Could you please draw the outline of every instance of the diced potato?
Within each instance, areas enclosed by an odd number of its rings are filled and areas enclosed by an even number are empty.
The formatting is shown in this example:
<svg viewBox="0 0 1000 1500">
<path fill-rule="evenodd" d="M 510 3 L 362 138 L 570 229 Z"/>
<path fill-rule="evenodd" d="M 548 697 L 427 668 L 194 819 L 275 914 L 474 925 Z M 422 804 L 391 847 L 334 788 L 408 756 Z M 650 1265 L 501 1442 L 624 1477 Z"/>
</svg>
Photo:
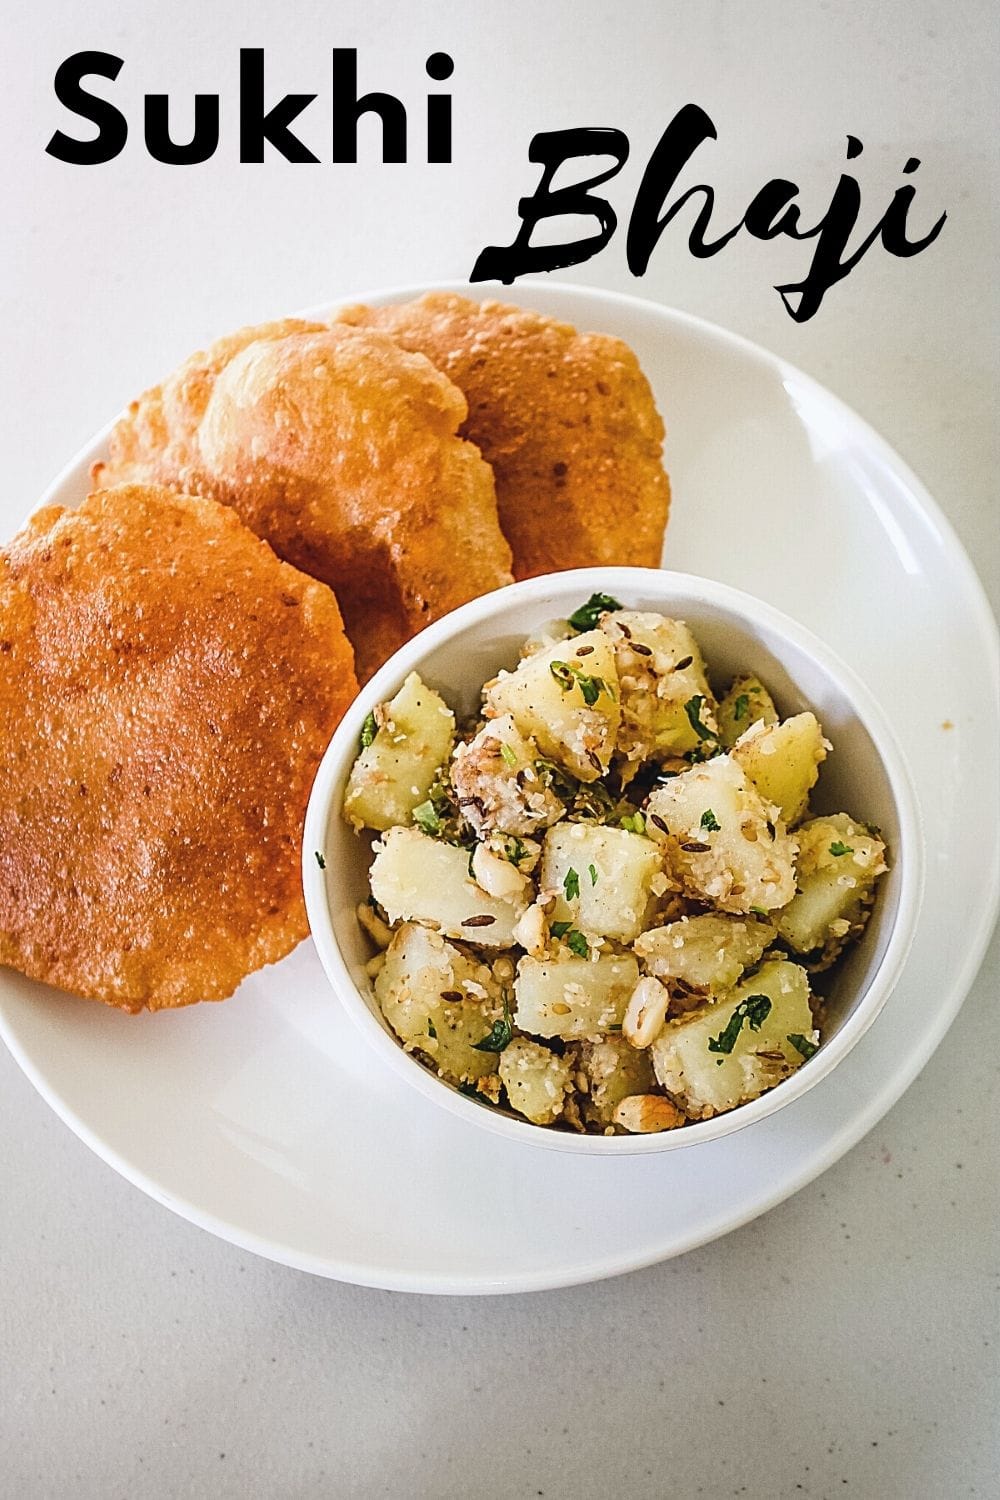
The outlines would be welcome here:
<svg viewBox="0 0 1000 1500">
<path fill-rule="evenodd" d="M 797 831 L 800 847 L 797 869 L 798 893 L 778 917 L 778 932 L 783 941 L 799 954 L 818 955 L 822 967 L 833 961 L 848 941 L 857 937 L 864 928 L 877 879 L 886 869 L 884 841 L 845 814 L 836 814 L 807 821 Z"/>
<path fill-rule="evenodd" d="M 644 961 L 651 974 L 665 980 L 680 981 L 691 989 L 717 994 L 734 986 L 746 968 L 757 962 L 776 936 L 776 929 L 769 921 L 710 914 L 685 918 L 641 934 L 635 944 L 635 953 Z"/>
<path fill-rule="evenodd" d="M 617 1105 L 627 1096 L 647 1093 L 655 1084 L 649 1051 L 636 1051 L 620 1034 L 612 1034 L 599 1041 L 580 1043 L 577 1053 L 577 1066 L 586 1078 L 588 1087 L 581 1100 L 582 1111 L 586 1120 L 604 1126 L 611 1125 Z"/>
<path fill-rule="evenodd" d="M 706 737 L 715 735 L 714 704 L 701 651 L 686 624 L 655 613 L 623 610 L 605 616 L 601 627 L 613 641 L 622 702 L 622 720 L 618 738 L 619 753 L 630 763 L 653 759 L 659 761 L 695 749 Z M 703 732 L 699 735 L 694 720 L 700 722 Z"/>
<path fill-rule="evenodd" d="M 471 741 L 456 748 L 451 769 L 451 782 L 464 818 L 479 835 L 499 830 L 511 835 L 528 835 L 542 830 L 564 815 L 564 804 L 544 783 L 534 767 L 538 752 L 534 741 L 525 739 L 518 730 L 511 715 L 505 714 L 488 722 Z"/>
<path fill-rule="evenodd" d="M 663 843 L 667 867 L 682 884 L 685 895 L 710 902 L 725 912 L 770 911 L 788 904 L 795 892 L 794 860 L 797 846 L 780 821 L 769 822 L 770 810 L 740 766 L 726 753 L 692 767 L 655 789 L 648 802 L 646 827 L 651 837 Z"/>
<path fill-rule="evenodd" d="M 526 1038 L 514 1037 L 501 1055 L 499 1061 L 499 1076 L 506 1090 L 511 1108 L 536 1124 L 549 1125 L 562 1114 L 566 1096 L 572 1089 L 572 1075 L 570 1063 L 547 1048 Z"/>
<path fill-rule="evenodd" d="M 721 742 L 728 749 L 755 723 L 762 722 L 766 725 L 777 724 L 779 716 L 769 692 L 755 676 L 740 675 L 733 682 L 730 688 L 719 703 L 716 715 Z"/>
<path fill-rule="evenodd" d="M 395 828 L 387 830 L 375 847 L 375 858 L 370 871 L 371 892 L 392 923 L 401 919 L 429 924 L 446 936 L 489 947 L 510 947 L 513 941 L 513 928 L 528 903 L 526 895 L 510 901 L 487 895 L 469 875 L 469 851 L 435 839 L 414 828 Z"/>
<path fill-rule="evenodd" d="M 819 1040 L 809 1003 L 809 977 L 801 967 L 783 960 L 764 964 L 760 970 L 719 1000 L 668 1023 L 650 1049 L 658 1082 L 692 1118 L 704 1118 L 752 1100 L 795 1071 Z"/>
<path fill-rule="evenodd" d="M 596 959 L 568 957 L 550 961 L 525 957 L 519 962 L 515 984 L 516 1009 L 515 1020 L 519 1029 L 537 1036 L 571 1038 L 597 1038 L 612 1029 L 620 1029 L 628 1001 L 639 976 L 638 965 L 631 955 L 609 956 Z"/>
<path fill-rule="evenodd" d="M 475 1045 L 489 1035 L 494 1022 L 503 1015 L 497 987 L 485 965 L 476 964 L 438 934 L 411 923 L 399 928 L 385 955 L 385 962 L 375 981 L 375 994 L 386 1020 L 408 1051 L 418 1049 L 432 1059 L 440 1074 L 455 1083 L 476 1080 L 497 1072 L 498 1054 L 477 1049 Z"/>
<path fill-rule="evenodd" d="M 587 823 L 561 823 L 550 829 L 544 840 L 540 879 L 541 890 L 559 892 L 549 921 L 568 921 L 587 934 L 611 937 L 627 943 L 641 931 L 651 902 L 650 881 L 663 868 L 660 848 L 646 837 L 622 829 Z"/>
<path fill-rule="evenodd" d="M 383 831 L 395 825 L 409 825 L 413 809 L 425 801 L 439 767 L 448 759 L 454 737 L 455 717 L 438 693 L 424 685 L 416 673 L 410 673 L 393 699 L 381 711 L 382 724 L 371 743 L 360 752 L 351 770 L 344 801 L 344 817 L 353 824 Z"/>
<path fill-rule="evenodd" d="M 731 754 L 756 787 L 764 801 L 777 807 L 787 826 L 791 827 L 805 815 L 809 794 L 819 775 L 819 766 L 826 757 L 827 750 L 820 725 L 812 712 L 805 712 L 776 724 L 752 726 L 736 743 Z"/>
<path fill-rule="evenodd" d="M 493 719 L 509 713 L 521 734 L 534 739 L 542 755 L 562 765 L 581 781 L 594 781 L 607 771 L 615 745 L 621 715 L 614 652 L 608 637 L 598 629 L 552 645 L 523 660 L 513 673 L 503 673 L 484 689 L 486 714 Z"/>
</svg>

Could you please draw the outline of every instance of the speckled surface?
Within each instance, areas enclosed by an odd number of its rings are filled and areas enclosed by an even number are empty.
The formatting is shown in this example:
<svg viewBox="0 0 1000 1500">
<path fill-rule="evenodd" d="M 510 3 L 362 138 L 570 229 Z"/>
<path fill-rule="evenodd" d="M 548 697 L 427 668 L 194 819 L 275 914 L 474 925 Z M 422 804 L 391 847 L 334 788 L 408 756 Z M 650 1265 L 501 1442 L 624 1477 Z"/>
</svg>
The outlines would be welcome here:
<svg viewBox="0 0 1000 1500">
<path fill-rule="evenodd" d="M 721 322 L 793 359 L 858 408 L 901 451 L 939 499 L 974 558 L 996 607 L 1000 592 L 992 391 L 997 381 L 993 106 L 995 25 L 987 4 L 757 5 L 499 3 L 489 14 L 448 2 L 405 13 L 385 0 L 341 6 L 237 4 L 117 7 L 99 0 L 78 18 L 53 7 L 20 12 L 10 27 L 3 186 L 16 236 L 4 240 L 3 535 L 10 532 L 73 450 L 148 378 L 225 328 L 377 284 L 465 275 L 483 242 L 510 238 L 529 134 L 570 124 L 619 124 L 634 141 L 629 183 L 670 114 L 691 98 L 710 110 L 720 133 L 702 169 L 734 216 L 769 175 L 796 176 L 821 210 L 848 130 L 867 143 L 858 168 L 875 221 L 908 154 L 921 156 L 918 201 L 952 216 L 937 246 L 908 263 L 870 256 L 806 326 L 792 324 L 771 286 L 801 273 L 802 247 L 738 243 L 712 261 L 696 261 L 668 234 L 642 283 L 630 278 L 619 243 L 569 277 L 649 295 Z M 116 1177 L 55 1118 L 5 1054 L 0 1059 L 0 1209 L 2 1257 L 0 1492 L 28 1500 L 160 1500 L 164 1497 L 605 1497 L 852 1497 L 922 1500 L 995 1493 L 998 1253 L 996 996 L 1000 949 L 996 939 L 967 1004 L 925 1072 L 873 1133 L 818 1181 L 752 1225 L 677 1261 L 590 1288 L 496 1300 L 412 1298 L 323 1282 L 249 1257 L 175 1218 Z M 141 152 L 135 106 L 143 90 L 217 91 L 235 114 L 236 49 L 265 45 L 277 90 L 324 90 L 329 46 L 358 45 L 364 84 L 420 97 L 423 57 L 440 46 L 455 55 L 456 162 L 452 168 L 237 166 L 232 127 L 216 160 L 201 169 L 152 168 Z M 52 163 L 41 150 L 59 115 L 47 91 L 56 64 L 79 47 L 107 47 L 127 60 L 118 89 L 133 119 L 133 141 L 113 166 L 86 170 Z"/>
</svg>

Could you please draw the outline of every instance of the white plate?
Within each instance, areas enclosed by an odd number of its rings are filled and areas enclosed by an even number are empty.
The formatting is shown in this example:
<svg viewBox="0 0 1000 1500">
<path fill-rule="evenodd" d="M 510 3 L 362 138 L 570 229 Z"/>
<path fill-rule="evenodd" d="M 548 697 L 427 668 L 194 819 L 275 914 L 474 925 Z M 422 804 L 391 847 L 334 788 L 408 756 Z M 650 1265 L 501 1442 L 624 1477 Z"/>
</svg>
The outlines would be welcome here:
<svg viewBox="0 0 1000 1500">
<path fill-rule="evenodd" d="M 245 1248 L 302 1269 L 364 1284 L 419 1292 L 478 1293 L 539 1289 L 582 1282 L 650 1264 L 721 1235 L 773 1206 L 829 1166 L 877 1122 L 924 1065 L 956 1013 L 980 963 L 996 913 L 1000 824 L 994 780 L 998 734 L 996 629 L 974 572 L 948 525 L 914 475 L 866 424 L 808 377 L 747 342 L 693 318 L 630 298 L 574 287 L 524 285 L 510 297 L 588 328 L 619 334 L 635 347 L 666 415 L 674 510 L 667 539 L 670 566 L 727 581 L 765 598 L 817 632 L 856 669 L 879 697 L 908 754 L 920 802 L 929 854 L 924 920 L 902 978 L 875 1025 L 838 1069 L 811 1092 L 749 1131 L 661 1156 L 594 1159 L 526 1149 L 464 1124 L 398 1082 L 340 1010 L 309 942 L 278 966 L 251 977 L 229 1002 L 134 1018 L 61 995 L 4 970 L 0 975 L 0 1028 L 15 1057 L 52 1107 L 105 1160 L 152 1197 L 201 1226 Z M 45 501 L 78 504 L 103 434 L 58 479 Z M 415 295 L 412 287 L 370 301 Z"/>
</svg>

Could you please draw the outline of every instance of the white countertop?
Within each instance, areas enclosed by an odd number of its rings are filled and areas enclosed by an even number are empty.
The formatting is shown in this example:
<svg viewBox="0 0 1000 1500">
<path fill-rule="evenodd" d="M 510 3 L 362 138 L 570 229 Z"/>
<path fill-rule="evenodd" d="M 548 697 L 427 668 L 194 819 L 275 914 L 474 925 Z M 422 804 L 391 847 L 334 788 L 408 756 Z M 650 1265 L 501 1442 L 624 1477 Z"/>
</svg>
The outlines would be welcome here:
<svg viewBox="0 0 1000 1500">
<path fill-rule="evenodd" d="M 85 9 L 24 7 L 7 24 L 3 177 L 4 472 L 0 535 L 9 536 L 60 466 L 124 401 L 205 340 L 239 325 L 380 285 L 467 276 L 479 248 L 513 238 L 516 200 L 535 185 L 526 147 L 535 130 L 615 124 L 632 138 L 632 162 L 609 188 L 623 225 L 602 256 L 564 276 L 652 297 L 715 320 L 776 350 L 826 383 L 878 427 L 928 484 L 968 547 L 995 606 L 1000 598 L 994 400 L 997 378 L 995 24 L 983 0 L 757 4 L 445 3 L 131 5 L 95 0 Z M 0 1058 L 0 1190 L 3 1260 L 0 1491 L 17 1497 L 468 1497 L 874 1497 L 913 1500 L 995 1493 L 997 1360 L 997 939 L 960 1016 L 922 1076 L 869 1137 L 823 1177 L 755 1223 L 681 1259 L 595 1287 L 501 1299 L 411 1298 L 322 1281 L 254 1258 L 181 1221 L 115 1176 L 50 1112 L 5 1052 Z M 939 242 L 909 262 L 874 250 L 804 326 L 789 319 L 772 285 L 803 273 L 808 246 L 739 240 L 712 260 L 693 260 L 675 222 L 639 282 L 626 269 L 623 226 L 642 166 L 662 127 L 689 100 L 708 110 L 719 132 L 695 157 L 729 224 L 771 175 L 799 181 L 811 223 L 825 210 L 850 131 L 864 140 L 862 228 L 875 224 L 911 155 L 921 157 L 911 234 L 950 212 Z M 264 46 L 275 91 L 320 92 L 309 140 L 322 152 L 330 46 L 357 46 L 363 87 L 400 93 L 417 142 L 425 56 L 442 48 L 454 55 L 455 164 L 392 166 L 354 166 L 238 165 L 236 63 L 239 46 Z M 43 153 L 53 128 L 70 124 L 49 91 L 57 64 L 84 47 L 117 52 L 126 66 L 109 96 L 126 103 L 131 141 L 115 163 L 93 169 L 59 164 Z M 223 92 L 223 143 L 213 162 L 194 168 L 154 166 L 141 149 L 141 93 Z"/>
</svg>

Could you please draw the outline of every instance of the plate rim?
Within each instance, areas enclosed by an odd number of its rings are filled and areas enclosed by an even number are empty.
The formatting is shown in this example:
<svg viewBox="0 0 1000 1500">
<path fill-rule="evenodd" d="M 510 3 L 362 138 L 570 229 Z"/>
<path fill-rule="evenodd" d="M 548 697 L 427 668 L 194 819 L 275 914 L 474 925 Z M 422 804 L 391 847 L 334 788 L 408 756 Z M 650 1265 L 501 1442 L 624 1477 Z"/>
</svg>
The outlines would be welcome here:
<svg viewBox="0 0 1000 1500">
<path fill-rule="evenodd" d="M 600 1257 L 559 1270 L 553 1268 L 495 1276 L 405 1271 L 296 1251 L 176 1198 L 106 1143 L 48 1083 L 12 1031 L 5 1006 L 3 976 L 0 972 L 0 1035 L 22 1071 L 55 1114 L 107 1165 L 153 1200 L 189 1222 L 250 1253 L 300 1271 L 367 1287 L 434 1295 L 489 1295 L 557 1289 L 606 1279 L 672 1259 L 746 1225 L 798 1192 L 859 1143 L 893 1106 L 922 1071 L 956 1017 L 982 965 L 1000 909 L 1000 859 L 994 839 L 994 854 L 975 926 L 964 941 L 963 958 L 940 1006 L 897 1068 L 861 1109 L 855 1109 L 794 1172 L 785 1171 L 777 1185 L 738 1213 L 722 1212 L 695 1232 L 675 1236 L 669 1247 Z M 404 284 L 347 294 L 291 316 L 330 317 L 337 309 L 355 302 L 386 304 L 436 291 L 455 292 L 478 301 L 528 294 L 569 298 L 665 320 L 752 359 L 795 381 L 857 430 L 908 491 L 907 508 L 931 524 L 959 577 L 959 587 L 972 611 L 996 681 L 1000 669 L 1000 633 L 984 587 L 952 523 L 917 474 L 875 427 L 823 383 L 766 347 L 698 315 L 638 296 L 581 283 L 530 279 L 511 286 L 441 281 Z M 99 429 L 57 473 L 34 508 L 53 503 L 55 496 L 98 456 L 118 415 Z"/>
</svg>

